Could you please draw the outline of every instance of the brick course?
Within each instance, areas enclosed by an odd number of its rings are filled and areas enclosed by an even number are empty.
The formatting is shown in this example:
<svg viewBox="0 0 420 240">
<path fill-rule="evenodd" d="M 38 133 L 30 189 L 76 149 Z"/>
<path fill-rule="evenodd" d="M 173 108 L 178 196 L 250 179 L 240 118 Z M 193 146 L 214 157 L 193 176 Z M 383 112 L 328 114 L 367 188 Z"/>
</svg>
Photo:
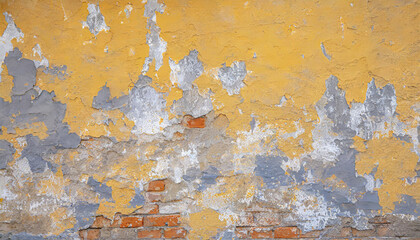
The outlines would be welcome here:
<svg viewBox="0 0 420 240">
<path fill-rule="evenodd" d="M 168 202 L 161 202 L 153 198 L 146 198 L 145 205 L 137 209 L 131 214 L 125 215 L 117 213 L 112 220 L 104 216 L 97 216 L 90 227 L 79 231 L 80 238 L 85 240 L 104 239 L 159 239 L 188 238 L 188 231 L 189 227 L 182 224 L 181 219 L 181 213 L 185 211 L 185 206 L 178 201 Z M 372 229 L 364 230 L 358 230 L 351 227 L 351 221 L 345 218 L 342 219 L 342 223 L 338 226 L 330 226 L 320 230 L 316 230 L 304 233 L 296 225 L 287 223 L 287 213 L 273 212 L 271 208 L 266 208 L 259 206 L 250 208 L 241 214 L 236 223 L 235 232 L 235 237 L 239 239 L 313 239 L 321 238 L 336 239 L 396 239 L 403 234 L 390 229 L 391 221 L 385 217 L 376 217 L 369 220 L 373 227 Z M 146 195 L 153 194 L 162 199 L 166 191 L 165 179 L 148 182 Z M 179 208 L 179 213 L 174 214 L 162 213 L 159 210 L 161 205 L 167 208 L 173 204 L 173 212 Z"/>
</svg>

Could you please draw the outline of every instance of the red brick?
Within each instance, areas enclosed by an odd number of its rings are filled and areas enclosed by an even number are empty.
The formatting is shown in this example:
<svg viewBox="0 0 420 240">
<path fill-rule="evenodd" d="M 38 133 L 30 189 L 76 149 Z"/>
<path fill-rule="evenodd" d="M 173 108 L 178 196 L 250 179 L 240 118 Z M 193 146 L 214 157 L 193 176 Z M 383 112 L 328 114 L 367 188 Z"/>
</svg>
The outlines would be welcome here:
<svg viewBox="0 0 420 240">
<path fill-rule="evenodd" d="M 156 215 L 152 216 L 146 216 L 145 219 L 145 226 L 171 226 L 179 226 L 179 219 L 180 215 Z"/>
<path fill-rule="evenodd" d="M 154 180 L 156 181 L 152 181 L 148 184 L 148 188 L 147 191 L 154 191 L 152 192 L 158 191 L 156 192 L 163 191 L 165 188 L 165 182 L 162 180 Z"/>
<path fill-rule="evenodd" d="M 205 126 L 206 119 L 204 117 L 194 118 L 190 116 L 185 116 L 184 119 L 184 125 L 189 128 L 204 128 Z"/>
<path fill-rule="evenodd" d="M 111 222 L 112 222 L 110 219 L 106 218 L 103 216 L 97 216 L 94 221 L 92 225 L 91 224 L 91 228 L 102 228 L 111 226 Z"/>
<path fill-rule="evenodd" d="M 120 227 L 123 228 L 135 228 L 143 226 L 143 217 L 135 216 L 123 216 L 121 219 L 121 223 Z"/>
<path fill-rule="evenodd" d="M 252 228 L 250 232 L 250 237 L 254 239 L 265 238 L 273 238 L 273 233 L 272 229 L 266 228 Z"/>
<path fill-rule="evenodd" d="M 100 229 L 87 229 L 79 231 L 79 235 L 81 239 L 86 240 L 92 240 L 99 239 L 100 237 Z"/>
<path fill-rule="evenodd" d="M 157 192 L 147 192 L 146 195 L 146 201 L 149 202 L 161 202 L 163 198 L 163 195 L 161 193 Z"/>
<path fill-rule="evenodd" d="M 164 238 L 183 238 L 187 235 L 187 231 L 185 229 L 181 228 L 166 228 L 164 232 Z"/>
<path fill-rule="evenodd" d="M 352 229 L 352 235 L 355 237 L 368 237 L 375 236 L 376 234 L 375 230 L 362 230 Z"/>
<path fill-rule="evenodd" d="M 162 236 L 162 231 L 160 230 L 139 230 L 138 233 L 138 238 L 161 238 Z"/>
<path fill-rule="evenodd" d="M 159 205 L 155 204 L 147 204 L 138 209 L 133 213 L 137 214 L 158 214 L 159 212 Z"/>
<path fill-rule="evenodd" d="M 248 238 L 249 229 L 247 228 L 240 227 L 236 227 L 236 236 L 239 238 Z"/>
<path fill-rule="evenodd" d="M 298 238 L 300 234 L 300 230 L 296 227 L 279 227 L 274 230 L 274 237 L 277 238 Z"/>
</svg>

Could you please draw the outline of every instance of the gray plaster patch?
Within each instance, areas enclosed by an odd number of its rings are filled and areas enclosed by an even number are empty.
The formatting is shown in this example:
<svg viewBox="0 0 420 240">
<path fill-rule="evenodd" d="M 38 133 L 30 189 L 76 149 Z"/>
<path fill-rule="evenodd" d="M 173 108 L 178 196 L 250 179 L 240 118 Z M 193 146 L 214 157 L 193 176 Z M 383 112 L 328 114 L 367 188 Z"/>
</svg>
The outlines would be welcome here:
<svg viewBox="0 0 420 240">
<path fill-rule="evenodd" d="M 251 131 L 253 131 L 255 129 L 256 123 L 255 119 L 253 116 L 252 119 L 250 122 Z"/>
<path fill-rule="evenodd" d="M 16 151 L 14 148 L 12 144 L 5 140 L 0 140 L 0 169 L 5 169 L 7 165 L 7 163 L 13 160 L 13 155 Z"/>
<path fill-rule="evenodd" d="M 366 99 L 364 104 L 369 115 L 375 117 L 391 117 L 394 115 L 397 104 L 396 105 L 395 90 L 392 84 L 388 84 L 381 89 L 377 88 L 374 79 L 368 84 L 368 87 L 366 95 Z"/>
<path fill-rule="evenodd" d="M 100 204 L 96 203 L 91 203 L 80 201 L 73 205 L 75 212 L 76 223 L 74 227 L 76 229 L 83 229 L 88 227 L 92 224 L 94 220 L 95 214 Z"/>
<path fill-rule="evenodd" d="M 193 181 L 198 178 L 200 177 L 201 172 L 199 168 L 189 168 L 188 170 L 187 168 L 186 174 L 182 177 L 185 181 L 189 182 Z"/>
<path fill-rule="evenodd" d="M 59 79 L 62 80 L 64 80 L 67 75 L 67 66 L 65 65 L 61 65 L 63 66 L 53 66 L 51 67 L 47 66 L 43 71 L 44 73 L 55 76 Z"/>
<path fill-rule="evenodd" d="M 11 52 L 10 51 L 5 60 L 5 64 L 7 65 L 8 73 L 9 75 L 13 76 L 13 80 L 14 84 L 12 91 L 13 95 L 21 95 L 28 91 L 28 90 L 32 89 L 35 84 L 36 80 L 36 69 L 35 65 L 33 61 L 28 59 L 22 59 L 22 53 L 16 48 Z"/>
<path fill-rule="evenodd" d="M 417 216 L 420 216 L 420 204 L 416 202 L 416 200 L 411 196 L 404 194 L 401 195 L 401 200 L 398 202 L 394 202 L 395 207 L 393 213 L 396 214 L 405 214 Z"/>
<path fill-rule="evenodd" d="M 3 239 L 18 240 L 42 240 L 46 239 L 45 237 L 41 236 L 33 235 L 26 233 L 18 233 Z"/>
<path fill-rule="evenodd" d="M 321 41 L 321 49 L 324 56 L 329 60 L 331 60 L 331 55 L 328 54 L 325 47 L 323 43 Z"/>
<path fill-rule="evenodd" d="M 99 32 L 104 31 L 108 31 L 109 29 L 105 22 L 105 18 L 100 11 L 99 5 L 92 4 L 88 4 L 88 8 L 89 14 L 87 17 L 86 21 L 82 23 L 83 28 L 88 27 L 89 31 L 96 36 Z"/>
<path fill-rule="evenodd" d="M 411 137 L 409 135 L 405 134 L 406 135 L 400 134 L 398 134 L 398 135 L 394 133 L 393 132 L 393 137 L 405 142 L 410 143 L 411 141 Z"/>
<path fill-rule="evenodd" d="M 160 32 L 160 28 L 156 25 L 156 12 L 163 13 L 165 5 L 157 2 L 157 0 L 148 0 L 145 6 L 144 15 L 147 19 L 147 27 L 150 31 L 146 36 L 146 42 L 149 46 L 149 56 L 145 60 L 142 71 L 142 74 L 146 74 L 149 70 L 149 66 L 155 59 L 155 70 L 158 71 L 163 64 L 163 53 L 166 52 L 167 43 L 159 36 Z"/>
<path fill-rule="evenodd" d="M 285 174 L 285 172 L 282 168 L 282 162 L 287 160 L 287 157 L 277 156 L 266 156 L 256 155 L 256 167 L 254 170 L 256 176 L 260 176 L 263 180 L 266 187 L 270 189 L 278 188 L 276 187 L 281 186 L 286 186 L 290 184 L 291 178 Z"/>
<path fill-rule="evenodd" d="M 212 166 L 209 167 L 209 168 L 202 172 L 201 180 L 201 184 L 199 186 L 197 190 L 200 191 L 204 191 L 209 187 L 214 184 L 216 184 L 216 181 L 217 177 L 221 176 L 220 172 L 219 171 L 216 167 Z"/>
<path fill-rule="evenodd" d="M 372 192 L 368 192 L 364 193 L 361 199 L 358 199 L 357 203 L 356 201 L 356 207 L 357 209 L 368 210 L 381 210 L 382 208 L 379 204 L 379 199 L 378 192 L 376 191 Z"/>
<path fill-rule="evenodd" d="M 192 49 L 189 54 L 179 61 L 178 65 L 171 59 L 169 59 L 170 69 L 171 67 L 171 80 L 173 84 L 176 82 L 178 83 L 178 87 L 184 91 L 191 90 L 192 86 L 192 82 L 202 74 L 204 69 L 202 63 L 198 59 L 198 51 Z"/>
<path fill-rule="evenodd" d="M 131 200 L 129 203 L 130 203 L 130 206 L 135 207 L 141 206 L 145 204 L 145 199 L 143 195 L 142 196 L 142 191 L 138 188 L 136 188 L 135 191 L 135 195 Z"/>
<path fill-rule="evenodd" d="M 208 92 L 207 96 L 203 96 L 199 93 L 198 88 L 194 86 L 191 90 L 187 90 L 183 92 L 183 96 L 180 100 L 175 101 L 171 108 L 172 112 L 177 115 L 190 115 L 196 118 L 207 114 L 214 109 Z"/>
<path fill-rule="evenodd" d="M 124 95 L 120 97 L 115 97 L 111 99 L 110 88 L 105 85 L 98 93 L 98 95 L 93 98 L 92 107 L 96 109 L 110 110 L 119 109 L 123 107 L 128 104 L 128 96 Z"/>
<path fill-rule="evenodd" d="M 108 186 L 104 183 L 101 183 L 97 181 L 92 177 L 89 177 L 87 184 L 93 188 L 93 190 L 99 194 L 101 198 L 105 199 L 108 201 L 112 201 L 112 188 Z"/>
<path fill-rule="evenodd" d="M 245 86 L 244 82 L 243 82 L 247 73 L 245 62 L 241 61 L 234 61 L 230 67 L 226 66 L 226 63 L 222 64 L 223 67 L 220 68 L 218 72 L 218 77 L 222 83 L 223 88 L 227 91 L 229 95 L 238 94 L 240 93 L 240 89 Z"/>
<path fill-rule="evenodd" d="M 13 47 L 12 40 L 15 39 L 19 42 L 24 36 L 24 35 L 21 31 L 16 25 L 12 17 L 9 13 L 5 12 L 3 14 L 8 25 L 0 38 L 0 83 L 1 81 L 1 72 L 3 71 L 3 67 L 2 66 L 5 59 L 7 53 L 13 50 Z"/>
<path fill-rule="evenodd" d="M 417 134 L 418 142 L 420 142 L 420 125 L 418 126 L 417 127 Z"/>
<path fill-rule="evenodd" d="M 231 240 L 236 239 L 236 237 L 235 232 L 233 228 L 228 228 L 230 229 L 223 229 L 223 231 L 220 229 L 216 235 L 217 236 L 214 236 L 210 239 L 225 240 Z"/>
<path fill-rule="evenodd" d="M 372 138 L 375 131 L 382 131 L 385 127 L 385 122 L 392 123 L 390 122 L 395 122 L 394 117 L 396 113 L 396 94 L 393 85 L 388 84 L 382 88 L 377 88 L 374 79 L 368 85 L 365 103 L 353 103 L 350 111 L 351 117 L 351 126 L 356 131 L 358 136 L 367 140 Z"/>
<path fill-rule="evenodd" d="M 334 122 L 333 131 L 350 137 L 355 135 L 355 131 L 351 127 L 351 122 L 350 109 L 345 97 L 345 92 L 338 88 L 338 79 L 334 76 L 330 76 L 326 81 L 326 90 L 324 94 L 327 100 L 327 103 L 324 108 L 325 108 L 327 116 Z"/>
<path fill-rule="evenodd" d="M 73 133 L 69 133 L 68 125 L 62 122 L 64 118 L 66 110 L 66 105 L 54 100 L 55 95 L 54 92 L 48 92 L 43 90 L 39 91 L 33 88 L 36 77 L 36 70 L 33 61 L 26 59 L 20 59 L 21 55 L 20 50 L 16 49 L 8 55 L 5 61 L 10 74 L 14 75 L 14 86 L 12 90 L 11 102 L 7 102 L 0 98 L 0 126 L 4 126 L 8 129 L 8 133 L 15 133 L 14 128 L 26 129 L 30 124 L 42 122 L 46 126 L 48 137 L 42 140 L 37 137 L 30 134 L 25 136 L 27 145 L 22 152 L 22 157 L 26 157 L 33 172 L 43 172 L 47 166 L 54 171 L 56 167 L 52 164 L 47 162 L 42 158 L 47 154 L 55 153 L 58 149 L 65 148 L 76 148 L 80 142 L 80 137 Z"/>
</svg>

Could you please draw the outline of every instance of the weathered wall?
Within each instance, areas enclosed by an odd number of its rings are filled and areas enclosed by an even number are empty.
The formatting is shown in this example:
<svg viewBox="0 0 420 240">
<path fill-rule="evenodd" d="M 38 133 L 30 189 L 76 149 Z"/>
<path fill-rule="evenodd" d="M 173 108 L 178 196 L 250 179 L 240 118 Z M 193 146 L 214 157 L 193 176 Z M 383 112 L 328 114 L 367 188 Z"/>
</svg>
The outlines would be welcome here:
<svg viewBox="0 0 420 240">
<path fill-rule="evenodd" d="M 190 239 L 285 238 L 420 237 L 420 144 L 420 79 L 418 74 L 420 54 L 420 1 L 309 1 L 143 0 L 91 0 L 1 0 L 0 5 L 4 17 L 0 22 L 0 72 L 0 237 L 6 239 L 71 239 L 82 238 L 125 239 L 152 237 L 185 237 Z"/>
</svg>

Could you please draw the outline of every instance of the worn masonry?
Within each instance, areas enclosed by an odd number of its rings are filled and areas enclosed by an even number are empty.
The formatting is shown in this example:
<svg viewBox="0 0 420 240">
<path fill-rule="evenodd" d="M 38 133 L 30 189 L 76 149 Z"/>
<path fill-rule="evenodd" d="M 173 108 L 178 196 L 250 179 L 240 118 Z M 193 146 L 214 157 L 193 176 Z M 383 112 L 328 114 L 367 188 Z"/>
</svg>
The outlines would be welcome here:
<svg viewBox="0 0 420 240">
<path fill-rule="evenodd" d="M 0 2 L 2 16 L 0 28 L 0 239 L 344 239 L 420 239 L 420 79 L 419 72 L 420 46 L 419 1 L 258 1 L 146 0 L 142 1 L 4 0 Z"/>
</svg>

